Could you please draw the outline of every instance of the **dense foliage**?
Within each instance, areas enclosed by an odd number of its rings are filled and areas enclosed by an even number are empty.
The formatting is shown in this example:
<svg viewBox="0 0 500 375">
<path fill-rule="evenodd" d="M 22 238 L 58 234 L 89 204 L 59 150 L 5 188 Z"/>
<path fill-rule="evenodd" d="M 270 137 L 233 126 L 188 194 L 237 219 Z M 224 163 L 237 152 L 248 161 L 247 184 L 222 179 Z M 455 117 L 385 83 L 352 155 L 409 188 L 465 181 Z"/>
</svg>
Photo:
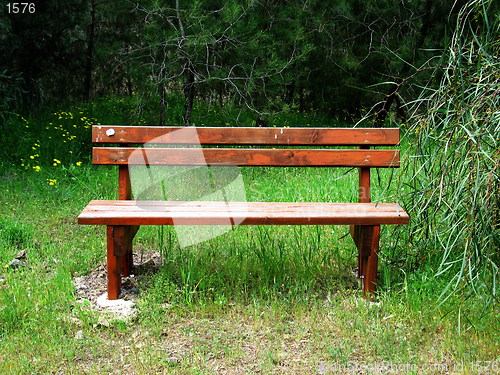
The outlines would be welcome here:
<svg viewBox="0 0 500 375">
<path fill-rule="evenodd" d="M 363 108 L 370 108 L 384 99 L 386 94 L 443 49 L 457 13 L 463 2 L 407 1 L 396 3 L 383 0 L 326 2 L 317 0 L 259 1 L 181 1 L 162 2 L 153 0 L 131 1 L 57 0 L 37 2 L 35 14 L 13 14 L 5 7 L 0 8 L 0 71 L 6 77 L 17 77 L 21 80 L 2 79 L 2 87 L 15 87 L 21 90 L 25 107 L 70 100 L 86 99 L 111 94 L 130 94 L 138 91 L 143 97 L 155 97 L 159 122 L 170 121 L 189 123 L 194 100 L 217 101 L 221 104 L 234 102 L 253 111 L 258 122 L 265 124 L 269 113 L 291 109 L 304 110 L 318 109 L 339 117 L 358 117 Z M 172 93 L 182 94 L 185 99 L 184 119 L 168 118 L 168 95 Z M 408 84 L 401 91 L 415 96 L 415 90 Z M 394 104 L 402 105 L 398 97 Z M 386 82 L 383 86 L 372 86 Z"/>
<path fill-rule="evenodd" d="M 491 1 L 479 0 L 471 2 L 461 10 L 456 28 L 441 71 L 442 78 L 438 88 L 427 87 L 412 108 L 413 114 L 408 132 L 412 142 L 408 160 L 404 163 L 410 193 L 403 198 L 412 211 L 412 225 L 410 229 L 411 261 L 419 265 L 425 264 L 430 266 L 435 276 L 450 280 L 442 295 L 449 296 L 452 290 L 469 287 L 476 293 L 487 290 L 496 296 L 497 292 L 500 238 L 500 62 L 498 58 L 500 49 L 498 10 Z"/>
</svg>

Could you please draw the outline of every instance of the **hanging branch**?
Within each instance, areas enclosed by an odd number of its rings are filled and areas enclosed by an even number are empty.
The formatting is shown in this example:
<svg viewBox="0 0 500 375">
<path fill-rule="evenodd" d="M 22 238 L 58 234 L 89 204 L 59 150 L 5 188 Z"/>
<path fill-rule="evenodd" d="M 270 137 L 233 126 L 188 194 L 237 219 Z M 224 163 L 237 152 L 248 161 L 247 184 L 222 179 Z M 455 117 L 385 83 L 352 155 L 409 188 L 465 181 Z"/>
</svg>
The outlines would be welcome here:
<svg viewBox="0 0 500 375">
<path fill-rule="evenodd" d="M 373 121 L 373 127 L 382 127 L 389 112 L 391 106 L 395 101 L 397 115 L 404 120 L 406 118 L 406 114 L 401 104 L 399 93 L 400 88 L 408 81 L 420 73 L 427 70 L 433 70 L 437 68 L 442 68 L 445 66 L 433 66 L 429 67 L 425 67 L 416 69 L 414 73 L 407 77 L 402 79 L 399 83 L 394 83 L 395 87 L 387 94 L 384 100 L 377 105 Z"/>
</svg>

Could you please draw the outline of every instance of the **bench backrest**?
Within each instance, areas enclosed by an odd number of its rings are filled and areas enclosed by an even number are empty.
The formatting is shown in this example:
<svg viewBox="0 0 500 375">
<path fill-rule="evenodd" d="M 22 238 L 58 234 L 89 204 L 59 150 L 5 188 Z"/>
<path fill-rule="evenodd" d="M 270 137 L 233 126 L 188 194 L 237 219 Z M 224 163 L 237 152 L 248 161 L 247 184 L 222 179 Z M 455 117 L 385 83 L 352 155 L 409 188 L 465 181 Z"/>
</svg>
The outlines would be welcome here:
<svg viewBox="0 0 500 375">
<path fill-rule="evenodd" d="M 369 149 L 378 146 L 398 146 L 400 137 L 398 128 L 258 128 L 232 127 L 196 127 L 197 137 L 193 137 L 193 132 L 184 127 L 132 126 L 105 126 L 97 125 L 92 128 L 92 139 L 96 143 L 118 144 L 118 146 L 93 147 L 93 164 L 119 165 L 119 199 L 131 199 L 128 165 L 144 164 L 144 157 L 134 158 L 141 153 L 142 145 L 154 143 L 155 147 L 147 149 L 147 154 L 153 165 L 276 166 L 327 167 L 358 167 L 360 180 L 359 201 L 363 203 L 370 202 L 370 167 L 399 167 L 399 149 Z M 224 146 L 253 146 L 252 148 L 223 148 L 215 147 L 203 148 L 203 154 L 191 145 Z M 356 149 L 336 149 L 331 146 L 352 146 Z M 289 146 L 308 146 L 313 148 L 294 148 Z M 158 145 L 169 145 L 166 147 L 158 147 Z M 270 146 L 279 146 L 279 148 L 270 148 Z"/>
</svg>

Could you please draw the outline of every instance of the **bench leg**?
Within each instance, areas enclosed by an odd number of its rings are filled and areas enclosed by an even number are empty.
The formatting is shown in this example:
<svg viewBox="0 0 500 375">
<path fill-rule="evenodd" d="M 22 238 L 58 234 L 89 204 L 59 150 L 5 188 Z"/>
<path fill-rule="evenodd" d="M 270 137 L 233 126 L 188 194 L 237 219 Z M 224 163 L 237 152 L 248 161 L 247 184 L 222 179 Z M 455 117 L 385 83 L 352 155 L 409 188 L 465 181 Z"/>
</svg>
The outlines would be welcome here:
<svg viewBox="0 0 500 375">
<path fill-rule="evenodd" d="M 123 249 L 120 245 L 120 232 L 124 232 L 117 226 L 108 226 L 107 230 L 107 281 L 108 299 L 113 300 L 117 299 L 120 293 L 121 285 L 122 253 Z"/>
<path fill-rule="evenodd" d="M 132 241 L 140 226 L 127 226 L 125 230 L 125 234 L 126 238 L 124 245 L 124 254 L 122 258 L 122 273 L 124 277 L 130 276 L 132 270 L 133 264 L 133 250 Z"/>
<path fill-rule="evenodd" d="M 380 226 L 378 225 L 373 226 L 361 225 L 353 225 L 351 228 L 351 234 L 358 249 L 358 277 L 362 279 L 363 286 L 362 287 L 365 298 L 373 300 L 376 287 L 378 260 L 378 255 L 380 236 Z"/>
<path fill-rule="evenodd" d="M 108 282 L 108 299 L 113 300 L 118 299 L 121 289 L 121 275 L 129 276 L 130 274 L 133 263 L 132 254 L 132 242 L 133 238 L 137 232 L 139 226 L 107 226 L 107 260 Z"/>
<path fill-rule="evenodd" d="M 375 294 L 377 277 L 378 260 L 378 256 L 380 236 L 380 226 L 373 226 L 371 244 L 370 253 L 366 260 L 365 267 L 363 283 L 363 290 L 365 298 L 373 300 Z"/>
<path fill-rule="evenodd" d="M 131 243 L 130 242 L 125 250 L 125 254 L 122 258 L 122 274 L 125 278 L 126 277 L 130 276 L 132 270 L 133 262 L 133 255 Z"/>
</svg>

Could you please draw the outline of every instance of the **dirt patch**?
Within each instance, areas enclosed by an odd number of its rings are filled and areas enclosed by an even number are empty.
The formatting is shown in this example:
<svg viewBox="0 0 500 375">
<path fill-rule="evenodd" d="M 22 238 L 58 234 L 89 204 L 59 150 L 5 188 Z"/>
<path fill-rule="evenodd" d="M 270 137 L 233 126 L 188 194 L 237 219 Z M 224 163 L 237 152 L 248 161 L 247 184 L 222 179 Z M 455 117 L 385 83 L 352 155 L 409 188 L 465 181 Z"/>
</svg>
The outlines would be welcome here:
<svg viewBox="0 0 500 375">
<path fill-rule="evenodd" d="M 142 251 L 140 255 L 134 254 L 134 266 L 132 270 L 132 274 L 128 277 L 123 277 L 121 293 L 118 300 L 111 301 L 107 299 L 107 272 L 106 265 L 103 263 L 86 275 L 74 278 L 73 282 L 78 303 L 89 302 L 92 310 L 111 314 L 110 318 L 130 318 L 135 314 L 135 310 L 134 306 L 140 293 L 141 280 L 147 275 L 158 271 L 162 265 L 162 260 L 159 252 L 154 252 L 144 253 Z"/>
</svg>

